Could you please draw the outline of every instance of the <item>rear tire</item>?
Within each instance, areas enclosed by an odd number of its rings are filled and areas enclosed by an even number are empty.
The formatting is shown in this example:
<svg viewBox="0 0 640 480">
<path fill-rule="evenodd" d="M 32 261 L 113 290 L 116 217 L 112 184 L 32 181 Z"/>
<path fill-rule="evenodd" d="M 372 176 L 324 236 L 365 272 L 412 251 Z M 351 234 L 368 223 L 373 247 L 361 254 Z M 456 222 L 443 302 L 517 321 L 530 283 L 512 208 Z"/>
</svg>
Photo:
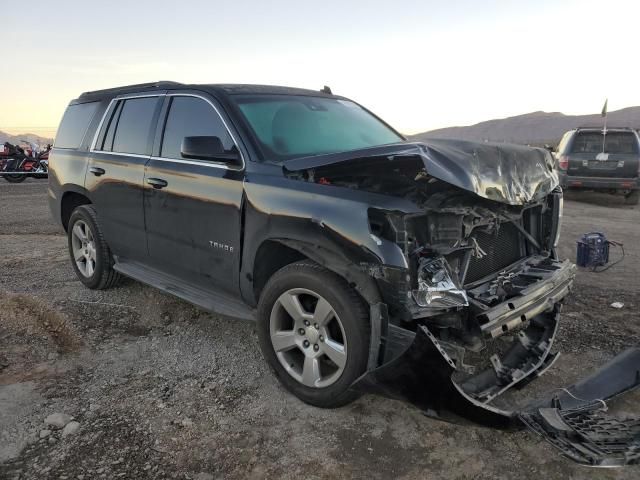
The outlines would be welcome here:
<svg viewBox="0 0 640 480">
<path fill-rule="evenodd" d="M 72 213 L 69 220 L 67 232 L 68 236 L 68 246 L 72 265 L 80 281 L 87 287 L 91 289 L 107 289 L 116 285 L 121 279 L 120 274 L 113 269 L 114 261 L 109 248 L 103 236 L 98 224 L 96 212 L 92 205 L 83 205 L 76 208 Z"/>
<path fill-rule="evenodd" d="M 365 372 L 368 358 L 370 329 L 368 309 L 363 301 L 344 279 L 330 271 L 310 261 L 301 261 L 283 267 L 270 278 L 261 294 L 258 309 L 258 335 L 261 349 L 264 357 L 284 387 L 304 402 L 321 408 L 335 408 L 351 402 L 360 396 L 349 389 L 352 383 Z"/>
<path fill-rule="evenodd" d="M 633 190 L 625 196 L 625 204 L 630 205 L 638 205 L 640 201 L 640 190 Z"/>
<path fill-rule="evenodd" d="M 4 178 L 7 182 L 12 183 L 20 183 L 26 180 L 27 176 L 28 175 L 15 175 L 7 174 L 2 176 L 4 177 Z"/>
</svg>

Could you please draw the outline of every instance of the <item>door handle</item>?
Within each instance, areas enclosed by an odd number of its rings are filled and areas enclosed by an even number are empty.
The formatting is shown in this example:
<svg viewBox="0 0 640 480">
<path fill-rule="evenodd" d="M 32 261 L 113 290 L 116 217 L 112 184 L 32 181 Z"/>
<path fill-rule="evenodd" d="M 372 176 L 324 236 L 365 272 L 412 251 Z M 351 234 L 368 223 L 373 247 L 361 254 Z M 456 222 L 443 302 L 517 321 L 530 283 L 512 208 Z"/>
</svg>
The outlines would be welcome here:
<svg viewBox="0 0 640 480">
<path fill-rule="evenodd" d="M 157 189 L 161 189 L 167 186 L 168 182 L 162 179 L 156 178 L 147 178 L 146 182 L 154 188 Z"/>
<path fill-rule="evenodd" d="M 91 167 L 90 166 L 89 171 L 96 176 L 100 176 L 106 173 L 104 169 L 97 167 Z"/>
</svg>

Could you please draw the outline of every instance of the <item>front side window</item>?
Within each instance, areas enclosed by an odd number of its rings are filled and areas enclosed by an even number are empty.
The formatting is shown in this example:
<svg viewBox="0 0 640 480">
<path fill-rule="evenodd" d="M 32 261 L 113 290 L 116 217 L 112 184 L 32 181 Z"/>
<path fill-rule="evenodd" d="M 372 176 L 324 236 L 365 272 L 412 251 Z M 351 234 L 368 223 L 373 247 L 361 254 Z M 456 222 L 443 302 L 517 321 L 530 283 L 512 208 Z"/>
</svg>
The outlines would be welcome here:
<svg viewBox="0 0 640 480">
<path fill-rule="evenodd" d="M 285 160 L 291 158 L 346 151 L 404 141 L 402 137 L 377 118 L 355 103 L 347 100 L 309 96 L 279 95 L 238 95 L 233 98 L 261 145 L 265 155 L 275 160 Z"/>
<path fill-rule="evenodd" d="M 140 98 L 126 99 L 115 111 L 105 139 L 105 144 L 111 139 L 109 137 L 112 126 L 115 130 L 113 135 L 111 152 L 147 155 L 149 154 L 149 140 L 154 114 L 158 101 L 158 97 L 146 97 Z M 104 147 L 108 150 L 109 144 Z"/>
<path fill-rule="evenodd" d="M 65 112 L 56 136 L 55 143 L 55 148 L 67 148 L 72 149 L 79 148 L 86 131 L 92 118 L 98 106 L 98 102 L 70 105 Z"/>
<path fill-rule="evenodd" d="M 181 147 L 184 137 L 191 136 L 216 136 L 220 139 L 225 150 L 230 152 L 234 147 L 234 142 L 223 123 L 219 115 L 209 103 L 200 98 L 185 96 L 174 96 L 171 100 L 162 142 L 160 155 L 166 158 L 179 159 L 183 158 L 181 154 Z"/>
</svg>

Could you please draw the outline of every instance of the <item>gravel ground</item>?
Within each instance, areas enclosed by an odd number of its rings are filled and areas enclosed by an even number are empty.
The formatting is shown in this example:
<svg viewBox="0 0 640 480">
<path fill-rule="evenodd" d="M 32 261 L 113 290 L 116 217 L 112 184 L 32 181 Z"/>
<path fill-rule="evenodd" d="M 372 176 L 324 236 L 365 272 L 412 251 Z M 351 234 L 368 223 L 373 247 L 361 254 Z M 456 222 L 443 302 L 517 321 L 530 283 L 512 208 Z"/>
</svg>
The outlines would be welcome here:
<svg viewBox="0 0 640 480">
<path fill-rule="evenodd" d="M 67 257 L 66 238 L 50 218 L 46 202 L 46 182 L 30 180 L 18 186 L 0 182 L 0 478 L 75 479 L 106 478 L 178 478 L 183 479 L 242 478 L 498 478 L 502 479 L 577 478 L 637 479 L 638 467 L 616 470 L 587 470 L 564 459 L 550 446 L 528 432 L 505 433 L 482 428 L 457 426 L 429 419 L 408 405 L 369 395 L 338 410 L 320 410 L 303 404 L 280 388 L 262 361 L 253 324 L 213 316 L 186 303 L 129 280 L 109 291 L 89 291 L 77 281 Z M 625 244 L 628 252 L 623 263 L 603 273 L 579 272 L 574 291 L 564 310 L 559 345 L 564 354 L 550 372 L 538 381 L 534 392 L 566 385 L 626 347 L 637 345 L 640 338 L 639 221 L 639 207 L 626 207 L 620 199 L 597 193 L 567 194 L 561 255 L 573 258 L 578 234 L 598 230 Z M 634 392 L 613 404 L 621 412 L 637 412 L 640 396 Z M 56 412 L 70 416 L 59 423 L 48 417 Z M 622 310 L 609 307 L 614 300 L 624 302 Z M 58 428 L 72 418 L 78 423 Z"/>
</svg>

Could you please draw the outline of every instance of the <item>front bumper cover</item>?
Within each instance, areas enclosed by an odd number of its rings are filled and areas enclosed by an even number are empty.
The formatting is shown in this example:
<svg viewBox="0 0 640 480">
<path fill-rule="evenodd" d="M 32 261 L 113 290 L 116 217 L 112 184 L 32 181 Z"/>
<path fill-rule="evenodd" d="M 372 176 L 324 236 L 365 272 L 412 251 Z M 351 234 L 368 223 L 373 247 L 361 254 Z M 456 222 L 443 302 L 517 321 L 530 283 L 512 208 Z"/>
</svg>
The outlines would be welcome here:
<svg viewBox="0 0 640 480">
<path fill-rule="evenodd" d="M 377 394 L 412 404 L 428 416 L 457 423 L 467 424 L 471 423 L 499 429 L 513 430 L 527 427 L 550 442 L 566 456 L 580 463 L 591 466 L 619 466 L 640 462 L 640 419 L 634 418 L 623 421 L 605 417 L 598 411 L 604 402 L 640 386 L 640 347 L 626 350 L 588 377 L 574 385 L 550 393 L 522 408 L 511 410 L 495 407 L 489 402 L 482 402 L 467 393 L 452 379 L 456 366 L 426 327 L 420 327 L 412 344 L 402 355 L 378 368 L 365 374 L 351 386 L 360 392 Z M 530 375 L 539 375 L 552 364 L 556 356 L 548 355 Z"/>
<path fill-rule="evenodd" d="M 484 312 L 482 333 L 489 339 L 511 329 L 515 320 L 525 317 L 529 327 L 519 332 L 508 351 L 501 358 L 491 357 L 491 367 L 465 379 L 461 379 L 462 358 L 456 358 L 448 344 L 441 343 L 425 325 L 419 325 L 414 333 L 389 324 L 384 333 L 383 352 L 371 357 L 370 369 L 351 386 L 356 391 L 376 394 L 410 403 L 429 416 L 457 423 L 472 423 L 499 429 L 519 429 L 527 427 L 544 437 L 569 457 L 583 464 L 594 466 L 611 466 L 640 462 L 640 419 L 618 422 L 605 418 L 596 411 L 606 400 L 638 387 L 640 383 L 640 348 L 627 350 L 587 378 L 569 387 L 555 391 L 522 407 L 493 401 L 511 387 L 521 388 L 550 368 L 559 355 L 551 352 L 558 325 L 560 307 L 558 303 L 567 293 L 575 274 L 575 267 L 568 262 L 556 262 L 551 272 L 537 267 L 535 271 L 529 269 L 527 275 L 538 274 L 541 280 L 522 291 L 521 295 Z M 604 435 L 608 440 L 599 442 Z"/>
</svg>

